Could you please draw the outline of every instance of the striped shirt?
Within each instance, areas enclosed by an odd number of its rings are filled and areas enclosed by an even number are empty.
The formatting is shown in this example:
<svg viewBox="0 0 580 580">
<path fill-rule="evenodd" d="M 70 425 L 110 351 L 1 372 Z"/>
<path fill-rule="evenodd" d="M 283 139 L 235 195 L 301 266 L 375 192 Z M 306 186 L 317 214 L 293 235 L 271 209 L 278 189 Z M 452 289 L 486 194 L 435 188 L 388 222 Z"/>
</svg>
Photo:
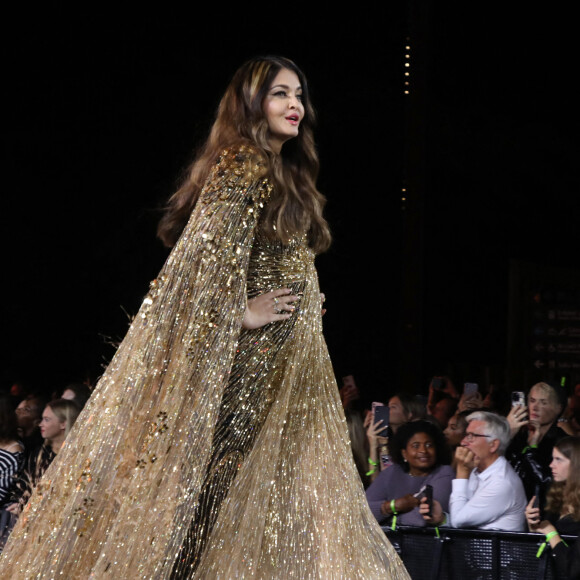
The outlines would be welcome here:
<svg viewBox="0 0 580 580">
<path fill-rule="evenodd" d="M 19 471 L 22 465 L 23 457 L 22 451 L 12 452 L 0 448 L 0 506 L 5 503 L 14 484 Z"/>
</svg>

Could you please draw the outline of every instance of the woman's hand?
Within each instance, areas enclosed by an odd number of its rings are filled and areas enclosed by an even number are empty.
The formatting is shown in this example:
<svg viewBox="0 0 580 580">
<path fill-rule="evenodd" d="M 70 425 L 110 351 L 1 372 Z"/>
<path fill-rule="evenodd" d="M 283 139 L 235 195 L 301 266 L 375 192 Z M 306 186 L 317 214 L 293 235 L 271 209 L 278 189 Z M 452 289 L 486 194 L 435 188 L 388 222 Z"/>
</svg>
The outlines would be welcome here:
<svg viewBox="0 0 580 580">
<path fill-rule="evenodd" d="M 539 507 L 534 507 L 534 503 L 536 499 L 536 496 L 534 496 L 527 505 L 525 510 L 525 514 L 528 525 L 530 531 L 537 531 L 537 528 L 540 523 L 540 511 Z"/>
<path fill-rule="evenodd" d="M 527 407 L 520 405 L 512 406 L 512 407 L 507 417 L 508 422 L 510 426 L 511 432 L 511 438 L 513 438 L 518 432 L 522 426 L 528 424 L 528 420 Z"/>
<path fill-rule="evenodd" d="M 383 420 L 379 420 L 373 423 L 372 420 L 372 412 L 365 420 L 366 433 L 369 443 L 370 449 L 375 448 L 381 443 L 386 442 L 386 438 L 379 436 L 379 433 L 385 428 L 381 425 L 383 424 Z"/>
<path fill-rule="evenodd" d="M 10 504 L 5 507 L 6 511 L 16 516 L 19 516 L 21 511 L 19 502 L 15 502 Z"/>
<path fill-rule="evenodd" d="M 543 520 L 536 526 L 535 531 L 545 535 L 547 535 L 555 530 L 557 532 L 556 528 L 547 520 Z M 558 539 L 556 543 L 561 540 L 558 536 Z M 552 540 L 550 540 L 551 545 L 553 546 Z"/>
<path fill-rule="evenodd" d="M 270 323 L 289 319 L 295 308 L 294 303 L 299 297 L 295 295 L 291 294 L 291 290 L 287 288 L 280 288 L 248 300 L 242 323 L 242 327 L 246 329 L 256 329 Z"/>
<path fill-rule="evenodd" d="M 480 393 L 477 390 L 474 394 L 470 395 L 462 394 L 459 400 L 457 411 L 460 412 L 467 410 L 476 409 L 482 407 L 482 403 L 483 401 Z"/>
<path fill-rule="evenodd" d="M 525 514 L 528 525 L 530 531 L 540 533 L 546 535 L 557 530 L 549 521 L 540 519 L 540 511 L 539 507 L 534 507 L 534 503 L 536 499 L 534 495 L 528 504 L 525 510 Z M 554 544 L 550 541 L 552 545 L 559 542 L 560 538 L 554 538 Z"/>
<path fill-rule="evenodd" d="M 412 494 L 407 494 L 397 499 L 395 503 L 398 513 L 405 513 L 410 511 L 419 506 L 420 500 Z"/>
<path fill-rule="evenodd" d="M 445 516 L 443 512 L 441 504 L 437 500 L 433 500 L 432 504 L 431 513 L 429 513 L 430 511 L 429 505 L 426 497 L 423 497 L 419 505 L 419 512 L 423 517 L 426 522 L 432 525 L 436 526 L 441 524 L 444 520 Z"/>
<path fill-rule="evenodd" d="M 386 500 L 381 506 L 381 513 L 386 516 L 394 515 L 395 513 L 392 509 L 392 503 L 394 503 L 396 513 L 399 514 L 406 513 L 412 510 L 419 505 L 419 499 L 411 494 L 407 494 L 397 499 L 393 502 Z"/>
<path fill-rule="evenodd" d="M 539 421 L 533 420 L 529 420 L 528 425 L 528 446 L 537 446 L 540 441 L 540 425 Z"/>
</svg>

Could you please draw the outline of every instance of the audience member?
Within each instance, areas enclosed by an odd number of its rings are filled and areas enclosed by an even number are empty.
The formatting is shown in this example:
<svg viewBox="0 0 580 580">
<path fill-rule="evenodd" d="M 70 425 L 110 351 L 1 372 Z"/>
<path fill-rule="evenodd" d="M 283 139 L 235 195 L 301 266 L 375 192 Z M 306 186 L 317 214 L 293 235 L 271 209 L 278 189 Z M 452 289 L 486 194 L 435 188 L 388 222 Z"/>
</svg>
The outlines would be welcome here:
<svg viewBox="0 0 580 580">
<path fill-rule="evenodd" d="M 509 414 L 511 406 L 511 396 L 508 390 L 496 384 L 491 384 L 485 397 L 482 402 L 481 406 L 486 410 L 506 417 Z"/>
<path fill-rule="evenodd" d="M 89 399 L 91 395 L 91 388 L 84 383 L 77 383 L 79 382 L 69 384 L 64 388 L 60 398 L 72 400 L 78 405 L 81 410 Z"/>
<path fill-rule="evenodd" d="M 12 383 L 9 389 L 9 396 L 14 410 L 18 405 L 29 393 L 27 385 L 21 381 L 16 381 Z"/>
<path fill-rule="evenodd" d="M 33 488 L 37 485 L 45 471 L 61 448 L 67 436 L 79 413 L 78 405 L 72 401 L 64 399 L 58 399 L 48 402 L 42 414 L 40 426 L 41 434 L 44 442 L 37 453 L 29 455 L 22 471 L 16 482 L 15 489 L 12 495 L 12 503 L 6 508 L 16 515 L 20 513 L 30 497 Z"/>
<path fill-rule="evenodd" d="M 434 376 L 431 381 L 428 388 L 427 410 L 429 419 L 435 420 L 442 430 L 446 427 L 449 418 L 455 414 L 459 397 L 458 393 L 451 378 L 447 376 Z"/>
<path fill-rule="evenodd" d="M 13 406 L 11 396 L 5 393 L 0 393 L 0 509 L 5 507 L 5 504 L 22 464 L 24 448 L 23 444 L 19 440 L 17 419 Z"/>
<path fill-rule="evenodd" d="M 574 420 L 574 409 L 576 402 L 576 397 L 574 392 L 568 398 L 564 409 L 562 413 L 558 419 L 558 425 L 566 434 L 570 436 L 574 436 L 579 435 L 577 427 Z"/>
<path fill-rule="evenodd" d="M 43 411 L 46 405 L 47 399 L 42 393 L 32 393 L 20 402 L 16 409 L 19 437 L 24 446 L 24 461 L 25 463 L 30 455 L 36 454 L 43 442 L 39 427 Z"/>
<path fill-rule="evenodd" d="M 449 465 L 450 456 L 442 433 L 438 427 L 424 419 L 407 423 L 399 428 L 392 441 L 392 456 L 394 463 L 390 468 L 381 472 L 367 490 L 367 498 L 372 512 L 380 523 L 397 523 L 409 525 L 425 526 L 425 523 L 418 510 L 420 491 L 427 485 L 432 486 L 433 496 L 445 509 L 448 503 L 452 480 L 454 476 L 453 471 Z"/>
<path fill-rule="evenodd" d="M 549 466 L 552 459 L 552 452 L 554 445 L 558 440 L 567 435 L 557 424 L 557 419 L 562 412 L 567 400 L 564 388 L 554 386 L 544 382 L 540 382 L 534 385 L 529 391 L 527 408 L 519 405 L 513 406 L 507 418 L 511 428 L 512 439 L 505 456 L 523 481 L 527 499 L 539 494 L 541 504 L 545 502 L 545 495 L 551 481 L 551 471 Z"/>
<path fill-rule="evenodd" d="M 569 419 L 569 423 L 573 431 L 575 436 L 580 436 L 580 384 L 575 386 L 575 390 L 569 400 L 570 415 Z"/>
<path fill-rule="evenodd" d="M 579 571 L 575 572 L 576 576 L 570 574 L 575 557 L 572 549 L 562 540 L 561 535 L 572 535 L 577 536 L 580 532 L 580 437 L 566 437 L 559 440 L 553 448 L 551 467 L 553 477 L 553 481 L 548 492 L 545 510 L 533 506 L 537 498 L 533 497 L 526 509 L 526 517 L 530 531 L 546 535 L 545 543 L 551 546 L 556 563 L 559 578 L 578 577 Z M 580 562 L 576 562 L 576 566 L 580 568 Z"/>
<path fill-rule="evenodd" d="M 439 391 L 444 392 L 448 394 L 452 397 L 457 399 L 459 398 L 459 394 L 455 386 L 453 381 L 450 376 L 439 374 L 434 375 L 429 383 L 428 392 L 428 408 L 429 408 L 433 394 Z"/>
<path fill-rule="evenodd" d="M 423 413 L 421 405 L 416 402 L 415 399 L 404 394 L 401 393 L 391 396 L 388 402 L 389 414 L 389 422 L 386 436 L 380 436 L 385 429 L 382 420 L 373 423 L 373 417 L 370 411 L 365 418 L 364 426 L 367 434 L 369 454 L 368 460 L 369 468 L 367 474 L 372 482 L 379 472 L 389 467 L 392 463 L 388 445 L 389 443 L 389 437 L 393 436 L 401 426 L 408 422 L 417 419 L 413 414 L 414 409 L 416 412 Z"/>
<path fill-rule="evenodd" d="M 452 461 L 451 465 L 455 471 L 456 465 L 455 452 L 456 448 L 460 445 L 464 437 L 467 426 L 467 416 L 472 412 L 468 410 L 466 411 L 458 412 L 450 418 L 446 428 L 443 432 L 452 454 Z"/>
<path fill-rule="evenodd" d="M 362 427 L 366 430 L 367 446 L 369 452 L 368 459 L 368 470 L 366 474 L 370 482 L 374 481 L 378 474 L 392 464 L 388 446 L 389 436 L 393 434 L 390 428 L 385 429 L 382 420 L 374 421 L 372 412 L 368 410 Z"/>
<path fill-rule="evenodd" d="M 389 413 L 389 427 L 394 435 L 397 431 L 402 425 L 417 418 L 412 414 L 415 409 L 422 413 L 421 408 L 414 399 L 414 398 L 402 393 L 399 393 L 392 396 L 388 401 Z"/>
<path fill-rule="evenodd" d="M 449 420 L 456 412 L 458 409 L 458 400 L 446 393 L 440 392 L 434 396 L 433 400 L 437 401 L 431 407 L 430 415 L 435 419 L 442 430 L 446 428 Z"/>
<path fill-rule="evenodd" d="M 489 412 L 477 411 L 467 416 L 468 425 L 462 444 L 456 449 L 457 474 L 452 483 L 452 493 L 449 501 L 450 510 L 448 515 L 438 501 L 433 501 L 431 516 L 427 505 L 423 501 L 419 510 L 427 522 L 436 525 L 448 525 L 459 528 L 498 529 L 508 531 L 520 531 L 524 530 L 526 500 L 522 482 L 503 455 L 509 442 L 510 434 L 510 426 L 505 418 Z"/>
<path fill-rule="evenodd" d="M 470 394 L 463 392 L 458 402 L 457 407 L 457 412 L 468 411 L 474 411 L 483 407 L 483 400 L 481 395 L 479 391 Z"/>
<path fill-rule="evenodd" d="M 349 432 L 354 461 L 364 487 L 368 487 L 370 480 L 370 475 L 368 472 L 368 452 L 367 439 L 361 412 L 351 404 L 345 411 L 345 415 Z"/>
<path fill-rule="evenodd" d="M 411 398 L 407 398 L 405 404 L 409 412 L 410 416 L 409 420 L 412 421 L 423 420 L 427 418 L 427 399 L 425 396 L 417 394 Z"/>
</svg>

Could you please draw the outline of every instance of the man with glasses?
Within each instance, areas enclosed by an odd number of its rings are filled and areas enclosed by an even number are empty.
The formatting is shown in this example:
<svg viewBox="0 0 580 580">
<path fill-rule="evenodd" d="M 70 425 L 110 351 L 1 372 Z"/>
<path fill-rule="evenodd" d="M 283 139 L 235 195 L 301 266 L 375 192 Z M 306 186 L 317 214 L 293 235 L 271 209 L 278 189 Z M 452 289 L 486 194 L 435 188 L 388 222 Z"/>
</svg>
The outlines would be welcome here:
<svg viewBox="0 0 580 580">
<path fill-rule="evenodd" d="M 526 498 L 522 482 L 504 456 L 505 451 L 510 440 L 510 426 L 505 418 L 490 412 L 474 412 L 467 417 L 468 423 L 465 436 L 456 451 L 456 479 L 453 480 L 449 514 L 443 513 L 438 502 L 434 501 L 432 516 L 428 517 L 428 506 L 423 504 L 420 510 L 427 522 L 437 526 L 445 524 L 459 528 L 496 529 L 510 531 L 525 531 Z"/>
</svg>

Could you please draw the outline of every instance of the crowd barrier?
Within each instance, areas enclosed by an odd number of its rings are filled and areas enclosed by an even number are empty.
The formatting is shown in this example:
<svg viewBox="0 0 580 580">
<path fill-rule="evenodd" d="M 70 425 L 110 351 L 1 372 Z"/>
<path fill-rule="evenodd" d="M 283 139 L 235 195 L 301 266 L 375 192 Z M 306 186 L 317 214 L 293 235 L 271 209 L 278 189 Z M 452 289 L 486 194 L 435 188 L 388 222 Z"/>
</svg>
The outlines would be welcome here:
<svg viewBox="0 0 580 580">
<path fill-rule="evenodd" d="M 439 528 L 439 538 L 433 528 L 400 526 L 395 530 L 383 527 L 384 531 L 403 561 L 413 580 L 567 580 L 556 576 L 550 549 L 548 545 L 538 558 L 537 553 L 545 537 L 538 534 L 465 529 Z M 562 536 L 568 545 L 572 545 L 576 537 Z"/>
</svg>

